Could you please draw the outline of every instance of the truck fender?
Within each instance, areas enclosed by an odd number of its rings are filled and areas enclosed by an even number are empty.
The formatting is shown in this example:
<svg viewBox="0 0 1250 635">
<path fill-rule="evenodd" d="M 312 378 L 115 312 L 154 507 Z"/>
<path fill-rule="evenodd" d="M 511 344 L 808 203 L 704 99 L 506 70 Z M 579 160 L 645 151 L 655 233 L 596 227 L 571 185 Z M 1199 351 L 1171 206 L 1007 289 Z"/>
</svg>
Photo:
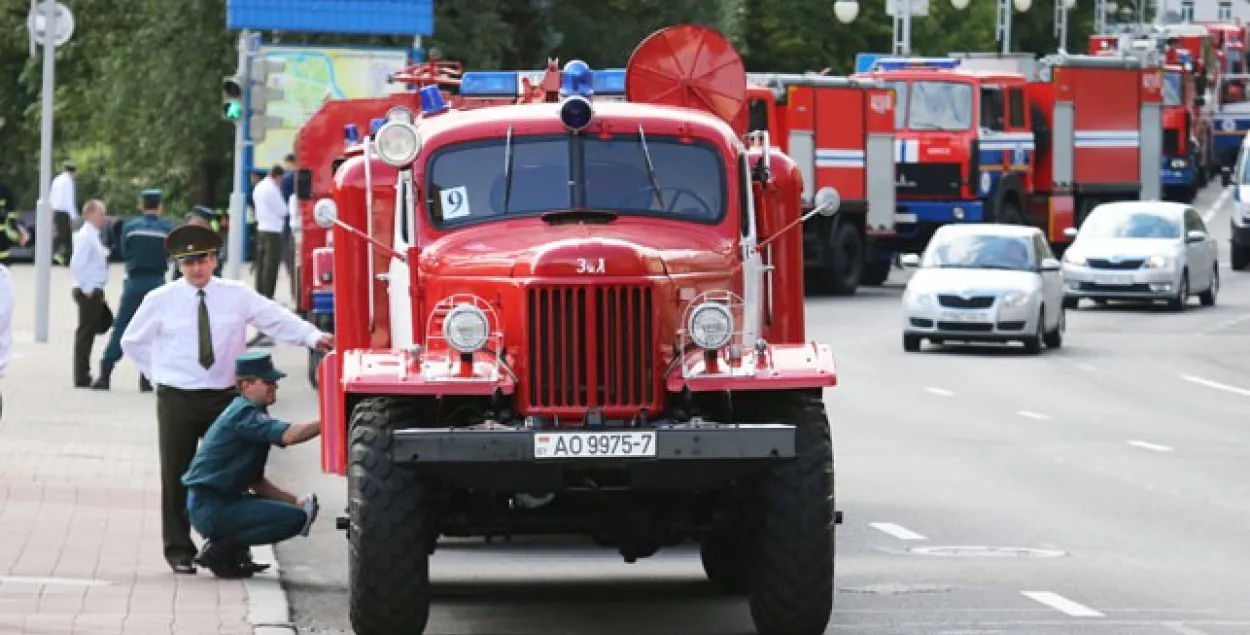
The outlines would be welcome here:
<svg viewBox="0 0 1250 635">
<path fill-rule="evenodd" d="M 717 353 L 715 364 L 708 364 L 702 350 L 691 350 L 670 370 L 665 379 L 667 391 L 675 393 L 683 391 L 702 392 L 734 390 L 747 391 L 788 390 L 831 387 L 837 385 L 836 365 L 831 348 L 826 344 L 810 341 L 806 343 L 766 344 L 759 348 L 743 351 L 740 361 L 732 362 L 725 349 Z"/>
<path fill-rule="evenodd" d="M 489 396 L 498 392 L 512 395 L 516 384 L 513 372 L 493 355 L 481 352 L 475 353 L 471 361 L 463 364 L 456 356 L 434 353 L 374 349 L 370 350 L 353 350 L 342 355 L 341 385 L 344 392 L 377 395 L 434 396 L 448 395 L 471 396 Z"/>
</svg>

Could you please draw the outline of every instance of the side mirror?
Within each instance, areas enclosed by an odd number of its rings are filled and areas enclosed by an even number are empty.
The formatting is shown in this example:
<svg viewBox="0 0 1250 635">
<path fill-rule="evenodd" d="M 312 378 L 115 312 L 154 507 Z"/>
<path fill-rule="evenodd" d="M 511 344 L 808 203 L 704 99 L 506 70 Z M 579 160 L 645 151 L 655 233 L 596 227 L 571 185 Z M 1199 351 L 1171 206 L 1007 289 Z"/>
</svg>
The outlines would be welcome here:
<svg viewBox="0 0 1250 635">
<path fill-rule="evenodd" d="M 298 200 L 310 200 L 313 198 L 312 177 L 312 170 L 304 167 L 297 170 L 295 177 L 295 192 Z"/>
<path fill-rule="evenodd" d="M 837 191 L 833 187 L 826 186 L 819 189 L 816 194 L 814 200 L 814 211 L 819 215 L 828 217 L 833 215 L 837 212 L 840 205 L 840 197 Z"/>
<path fill-rule="evenodd" d="M 1207 237 L 1207 233 L 1199 230 L 1192 230 L 1186 233 L 1186 242 L 1194 243 L 1206 241 Z"/>
<path fill-rule="evenodd" d="M 918 267 L 920 264 L 920 257 L 916 254 L 908 253 L 910 254 L 903 254 L 900 259 L 900 264 L 905 267 Z"/>
<path fill-rule="evenodd" d="M 337 220 L 337 207 L 332 199 L 323 198 L 314 205 L 313 214 L 315 223 L 320 227 L 324 229 L 331 229 L 335 224 Z"/>
<path fill-rule="evenodd" d="M 1232 184 L 1231 172 L 1228 167 L 1222 167 L 1220 173 L 1220 181 L 1222 186 L 1227 187 Z"/>
<path fill-rule="evenodd" d="M 1040 264 L 1040 271 L 1058 271 L 1062 268 L 1061 264 L 1057 259 L 1051 258 L 1044 258 Z"/>
<path fill-rule="evenodd" d="M 1075 239 L 1078 233 L 1078 229 L 1075 227 L 1069 227 L 1064 230 L 1064 235 L 1068 238 Z"/>
</svg>

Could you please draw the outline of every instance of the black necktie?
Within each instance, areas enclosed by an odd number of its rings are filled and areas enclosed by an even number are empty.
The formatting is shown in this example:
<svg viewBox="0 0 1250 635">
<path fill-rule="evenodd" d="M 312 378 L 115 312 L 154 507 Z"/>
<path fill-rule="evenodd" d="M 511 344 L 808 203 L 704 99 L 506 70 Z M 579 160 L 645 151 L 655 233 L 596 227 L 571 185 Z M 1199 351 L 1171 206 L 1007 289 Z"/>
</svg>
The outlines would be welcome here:
<svg viewBox="0 0 1250 635">
<path fill-rule="evenodd" d="M 203 368 L 208 369 L 213 365 L 215 360 L 212 348 L 211 332 L 208 311 L 205 300 L 205 293 L 202 288 L 197 292 L 200 298 L 198 316 L 199 362 Z"/>
</svg>

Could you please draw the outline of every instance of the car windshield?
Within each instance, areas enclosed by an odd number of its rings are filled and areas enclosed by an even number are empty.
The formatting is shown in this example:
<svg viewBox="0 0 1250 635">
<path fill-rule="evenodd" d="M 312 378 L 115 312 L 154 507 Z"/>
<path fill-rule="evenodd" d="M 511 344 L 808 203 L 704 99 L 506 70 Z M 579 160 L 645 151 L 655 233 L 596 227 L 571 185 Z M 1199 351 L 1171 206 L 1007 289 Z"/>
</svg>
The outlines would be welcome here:
<svg viewBox="0 0 1250 635">
<path fill-rule="evenodd" d="M 708 223 L 718 222 L 724 215 L 726 180 L 722 157 L 710 144 L 685 142 L 671 137 L 647 134 L 645 146 L 638 135 L 618 135 L 613 138 L 550 136 L 513 136 L 509 156 L 507 139 L 466 142 L 445 147 L 432 156 L 427 171 L 426 203 L 436 227 L 445 227 L 574 209 L 608 211 L 626 215 L 649 215 Z M 574 170 L 574 156 L 582 163 Z"/>
<path fill-rule="evenodd" d="M 895 108 L 896 129 L 909 129 L 915 131 L 939 130 L 944 131 L 968 130 L 972 125 L 973 95 L 972 87 L 969 83 L 944 81 L 918 81 L 886 81 L 886 86 L 895 91 L 897 104 L 907 104 L 907 108 Z"/>
<path fill-rule="evenodd" d="M 1021 236 L 981 235 L 966 234 L 937 237 L 926 250 L 923 266 L 939 268 L 969 268 L 1031 270 L 1035 269 L 1029 238 Z"/>
<path fill-rule="evenodd" d="M 1125 211 L 1121 210 L 1095 210 L 1080 227 L 1080 236 L 1095 238 L 1131 238 L 1154 239 L 1175 239 L 1180 237 L 1182 229 L 1179 218 L 1169 214 L 1140 210 Z"/>
<path fill-rule="evenodd" d="M 1181 72 L 1169 71 L 1164 74 L 1163 91 L 1163 106 L 1177 106 L 1182 105 L 1183 86 Z"/>
</svg>

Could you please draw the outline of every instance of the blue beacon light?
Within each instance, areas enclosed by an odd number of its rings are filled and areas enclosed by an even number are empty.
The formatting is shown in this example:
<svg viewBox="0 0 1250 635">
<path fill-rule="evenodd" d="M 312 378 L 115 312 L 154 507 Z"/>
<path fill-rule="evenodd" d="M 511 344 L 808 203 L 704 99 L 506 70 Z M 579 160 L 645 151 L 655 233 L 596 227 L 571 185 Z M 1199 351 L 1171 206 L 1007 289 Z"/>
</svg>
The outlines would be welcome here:
<svg viewBox="0 0 1250 635">
<path fill-rule="evenodd" d="M 370 123 L 370 136 L 375 135 L 382 126 L 386 124 L 386 119 L 381 117 L 377 118 L 373 118 Z"/>
<path fill-rule="evenodd" d="M 420 104 L 423 115 L 430 116 L 438 114 L 447 110 L 447 105 L 438 87 L 430 85 L 422 88 L 419 92 L 419 96 Z"/>
<path fill-rule="evenodd" d="M 354 124 L 347 124 L 344 131 L 345 141 L 349 144 L 354 144 L 359 142 L 359 134 L 357 126 Z"/>
<path fill-rule="evenodd" d="M 593 85 L 593 73 L 586 63 L 580 60 L 572 60 L 566 64 L 562 70 L 561 86 L 560 93 L 563 99 L 560 111 L 561 122 L 569 129 L 573 131 L 581 131 L 590 124 L 593 114 L 590 98 L 594 94 Z"/>
</svg>

